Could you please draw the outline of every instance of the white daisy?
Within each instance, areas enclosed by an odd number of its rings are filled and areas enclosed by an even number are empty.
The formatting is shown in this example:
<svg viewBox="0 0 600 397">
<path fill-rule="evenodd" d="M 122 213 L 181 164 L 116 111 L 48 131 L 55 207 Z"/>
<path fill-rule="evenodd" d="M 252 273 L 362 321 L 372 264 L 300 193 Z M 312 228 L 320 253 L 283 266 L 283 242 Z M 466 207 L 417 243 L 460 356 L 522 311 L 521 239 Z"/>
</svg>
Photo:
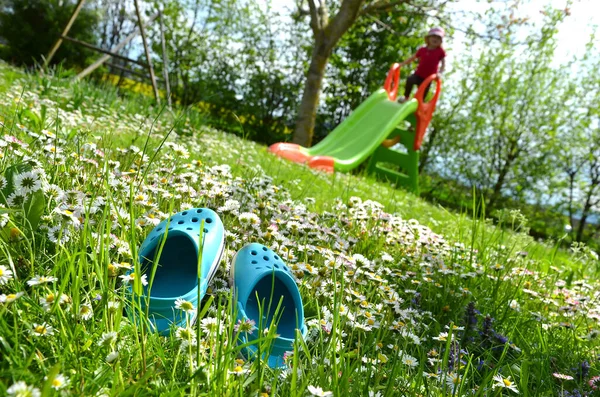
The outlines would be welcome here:
<svg viewBox="0 0 600 397">
<path fill-rule="evenodd" d="M 12 270 L 7 267 L 3 265 L 0 265 L 0 285 L 4 285 L 5 284 L 12 279 L 13 279 L 13 274 Z"/>
<path fill-rule="evenodd" d="M 23 292 L 19 292 L 15 294 L 14 293 L 6 294 L 1 294 L 0 297 L 0 303 L 9 303 L 13 302 L 19 298 L 24 294 Z"/>
<path fill-rule="evenodd" d="M 7 213 L 3 213 L 1 214 L 0 215 L 0 228 L 2 228 L 6 226 L 8 224 L 9 220 L 9 216 Z"/>
<path fill-rule="evenodd" d="M 248 369 L 243 368 L 243 367 L 238 365 L 232 370 L 228 371 L 230 375 L 231 374 L 237 376 L 241 376 L 250 372 L 250 370 Z"/>
<path fill-rule="evenodd" d="M 59 390 L 68 385 L 69 381 L 68 377 L 66 377 L 62 374 L 58 374 L 52 379 L 51 383 L 51 387 L 56 390 Z M 44 378 L 47 379 L 47 378 L 48 377 Z"/>
<path fill-rule="evenodd" d="M 115 351 L 111 351 L 106 357 L 105 359 L 108 364 L 112 363 L 116 360 L 117 360 L 119 356 L 119 352 Z"/>
<path fill-rule="evenodd" d="M 309 393 L 313 396 L 318 397 L 328 397 L 333 395 L 333 392 L 329 391 L 324 391 L 321 387 L 317 387 L 310 385 L 307 388 Z"/>
<path fill-rule="evenodd" d="M 41 395 L 40 390 L 31 386 L 27 385 L 24 381 L 19 381 L 8 387 L 7 392 L 8 396 L 23 397 L 40 397 Z"/>
<path fill-rule="evenodd" d="M 135 273 L 132 273 L 128 274 L 119 276 L 123 281 L 123 283 L 127 284 L 130 282 L 134 282 L 136 278 L 136 274 Z M 147 286 L 148 284 L 147 279 L 147 275 L 143 274 L 140 279 L 143 286 Z"/>
<path fill-rule="evenodd" d="M 89 303 L 85 302 L 87 303 L 82 303 L 79 308 L 79 317 L 83 319 L 84 320 L 88 320 L 92 318 L 93 316 L 93 311 L 92 307 Z"/>
<path fill-rule="evenodd" d="M 54 334 L 54 328 L 46 323 L 38 324 L 34 323 L 33 326 L 32 330 L 30 330 L 30 333 L 35 336 L 39 336 L 41 337 L 46 336 L 50 336 Z"/>
<path fill-rule="evenodd" d="M 511 377 L 509 376 L 506 378 L 499 374 L 495 374 L 493 378 L 495 382 L 492 387 L 492 389 L 500 388 L 505 389 L 507 389 L 516 393 L 519 394 L 519 392 L 517 388 L 515 383 L 510 380 Z"/>
<path fill-rule="evenodd" d="M 118 334 L 114 331 L 109 331 L 111 332 L 106 332 L 102 334 L 102 336 L 98 342 L 99 347 L 100 346 L 107 346 L 111 344 L 115 341 L 116 341 Z"/>
<path fill-rule="evenodd" d="M 56 277 L 50 276 L 38 276 L 36 275 L 35 277 L 27 281 L 28 286 L 42 285 L 40 284 L 52 283 L 58 280 Z"/>
<path fill-rule="evenodd" d="M 7 197 L 6 202 L 9 207 L 20 207 L 24 204 L 26 199 L 26 195 L 24 192 L 20 191 L 14 191 Z"/>
<path fill-rule="evenodd" d="M 48 238 L 51 242 L 55 243 L 64 244 L 70 240 L 70 232 L 68 228 L 64 228 L 60 225 L 56 225 L 48 229 Z"/>
<path fill-rule="evenodd" d="M 175 308 L 183 311 L 189 314 L 194 314 L 196 311 L 196 309 L 192 303 L 181 298 L 178 298 L 175 302 Z"/>
<path fill-rule="evenodd" d="M 24 195 L 40 190 L 42 187 L 42 180 L 38 171 L 29 171 L 15 175 L 14 180 L 15 191 L 19 191 L 24 193 Z"/>
</svg>

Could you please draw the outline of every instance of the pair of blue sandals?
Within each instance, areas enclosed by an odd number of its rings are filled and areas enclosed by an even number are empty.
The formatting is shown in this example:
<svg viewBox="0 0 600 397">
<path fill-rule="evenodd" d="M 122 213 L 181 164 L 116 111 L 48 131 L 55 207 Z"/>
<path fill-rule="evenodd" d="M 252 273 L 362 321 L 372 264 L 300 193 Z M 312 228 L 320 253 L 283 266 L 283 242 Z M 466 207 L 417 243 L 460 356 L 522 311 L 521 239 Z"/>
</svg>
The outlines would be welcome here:
<svg viewBox="0 0 600 397">
<path fill-rule="evenodd" d="M 225 247 L 225 230 L 222 222 L 215 212 L 206 208 L 194 208 L 173 215 L 156 226 L 149 234 L 139 249 L 139 260 L 142 271 L 150 280 L 153 268 L 156 268 L 151 290 L 145 289 L 141 302 L 147 302 L 148 319 L 156 330 L 162 334 L 168 334 L 172 324 L 185 327 L 187 320 L 175 307 L 175 300 L 182 299 L 192 303 L 198 312 L 198 300 L 203 298 L 210 282 L 215 275 Z M 277 336 L 273 342 L 269 352 L 262 356 L 272 368 L 284 368 L 284 353 L 292 351 L 297 329 L 305 336 L 306 330 L 302 300 L 295 280 L 290 270 L 276 253 L 262 244 L 252 243 L 245 246 L 234 256 L 231 266 L 231 275 L 234 294 L 234 310 L 237 322 L 252 322 L 263 329 L 276 325 Z M 258 349 L 255 341 L 262 336 L 257 331 L 240 334 L 238 342 L 245 345 L 244 352 L 250 358 L 254 358 Z M 198 269 L 200 253 L 201 261 L 200 294 L 198 294 Z M 202 223 L 203 227 L 203 250 L 199 246 Z"/>
</svg>

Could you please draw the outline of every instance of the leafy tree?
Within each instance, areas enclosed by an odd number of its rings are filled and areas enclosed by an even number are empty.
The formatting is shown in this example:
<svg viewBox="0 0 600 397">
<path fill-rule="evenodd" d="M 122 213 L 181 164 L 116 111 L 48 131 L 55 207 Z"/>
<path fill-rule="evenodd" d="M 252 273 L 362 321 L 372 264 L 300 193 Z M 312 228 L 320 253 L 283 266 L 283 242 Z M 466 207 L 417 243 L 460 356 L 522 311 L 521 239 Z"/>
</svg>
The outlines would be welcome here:
<svg viewBox="0 0 600 397">
<path fill-rule="evenodd" d="M 303 38 L 307 36 L 298 25 L 282 23 L 281 16 L 272 10 L 269 2 L 260 1 L 202 0 L 191 2 L 173 0 L 168 3 L 162 3 L 159 7 L 164 7 L 169 72 L 174 98 L 182 104 L 199 106 L 210 115 L 209 123 L 224 130 L 243 134 L 249 138 L 263 142 L 271 142 L 284 139 L 284 135 L 290 133 L 300 87 L 303 78 L 304 58 Z M 154 38 L 152 45 L 156 52 L 155 63 L 159 72 L 163 68 L 160 56 L 160 42 Z M 159 38 L 156 25 L 153 36 Z"/>
<path fill-rule="evenodd" d="M 401 5 L 408 4 L 421 8 L 432 7 L 432 2 L 404 0 L 344 0 L 339 4 L 325 0 L 301 0 L 298 5 L 298 15 L 310 15 L 310 25 L 313 35 L 314 44 L 312 48 L 310 61 L 306 77 L 302 98 L 298 109 L 293 141 L 305 146 L 310 146 L 313 136 L 317 109 L 326 68 L 333 50 L 335 49 L 343 35 L 353 26 L 355 22 L 370 15 L 377 15 L 395 8 Z M 330 10 L 334 10 L 336 14 L 330 15 Z"/>
<path fill-rule="evenodd" d="M 42 57 L 46 55 L 59 37 L 72 14 L 75 5 L 75 1 L 63 0 L 5 0 L 0 5 L 0 37 L 4 38 L 8 45 L 2 56 L 10 62 L 22 65 L 31 66 L 41 61 Z M 83 8 L 70 30 L 69 35 L 80 40 L 96 44 L 97 39 L 95 27 L 98 21 L 98 17 L 95 11 L 88 6 Z M 83 47 L 65 41 L 52 61 L 54 64 L 62 62 L 68 67 L 79 67 L 84 65 L 87 57 L 92 53 Z"/>
<path fill-rule="evenodd" d="M 574 232 L 574 239 L 578 241 L 587 240 L 586 233 L 586 227 L 589 219 L 600 212 L 600 79 L 597 75 L 597 71 L 600 66 L 600 60 L 597 56 L 593 56 L 593 41 L 590 41 L 585 56 L 577 62 L 578 72 L 576 76 L 570 76 L 570 82 L 569 99 L 564 103 L 570 110 L 562 121 L 552 155 L 552 158 L 558 166 L 551 185 L 552 190 L 560 191 L 558 208 L 568 214 L 570 226 Z"/>
<path fill-rule="evenodd" d="M 371 15 L 359 19 L 340 40 L 331 55 L 325 78 L 327 83 L 323 89 L 323 100 L 319 112 L 315 129 L 315 138 L 320 139 L 377 89 L 382 86 L 390 65 L 407 58 L 415 52 L 417 48 L 423 44 L 421 34 L 426 28 L 426 20 L 424 14 L 418 14 L 412 17 L 406 17 L 408 5 L 399 5 L 379 13 L 377 16 Z M 411 71 L 407 69 L 402 74 L 407 74 Z"/>
<path fill-rule="evenodd" d="M 495 23 L 493 14 L 489 21 L 500 34 L 499 39 L 489 39 L 483 42 L 484 51 L 477 57 L 466 56 L 459 67 L 460 79 L 455 78 L 452 92 L 445 91 L 449 106 L 442 106 L 434 123 L 434 130 L 442 131 L 432 153 L 438 160 L 430 166 L 444 174 L 446 178 L 456 178 L 469 187 L 475 187 L 484 194 L 490 209 L 499 208 L 503 199 L 510 196 L 517 200 L 531 200 L 540 185 L 539 181 L 548 175 L 552 167 L 548 155 L 557 133 L 561 113 L 566 111 L 561 94 L 564 72 L 551 66 L 554 54 L 556 28 L 566 15 L 563 10 L 549 10 L 546 14 L 544 24 L 538 33 L 530 35 L 523 45 L 517 47 L 514 42 L 517 32 L 523 21 L 513 17 L 503 19 L 503 23 Z"/>
</svg>

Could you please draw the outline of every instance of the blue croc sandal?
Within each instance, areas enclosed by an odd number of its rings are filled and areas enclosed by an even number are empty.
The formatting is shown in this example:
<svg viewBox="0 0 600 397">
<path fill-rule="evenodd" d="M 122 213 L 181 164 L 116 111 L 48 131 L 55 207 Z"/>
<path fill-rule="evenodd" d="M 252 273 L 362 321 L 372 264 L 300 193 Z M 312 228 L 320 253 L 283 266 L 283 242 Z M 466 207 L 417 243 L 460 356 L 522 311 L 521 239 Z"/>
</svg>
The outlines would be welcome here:
<svg viewBox="0 0 600 397">
<path fill-rule="evenodd" d="M 202 255 L 200 291 L 200 300 L 204 297 L 209 283 L 216 273 L 224 248 L 224 227 L 218 215 L 212 210 L 205 208 L 194 208 L 175 214 L 158 224 L 149 234 L 141 246 L 139 252 L 139 259 L 141 271 L 148 276 L 146 281 L 150 282 L 155 259 L 158 263 L 148 302 L 149 312 L 149 319 L 157 331 L 163 334 L 168 334 L 170 325 L 174 323 L 180 326 L 185 326 L 187 321 L 185 313 L 181 310 L 175 308 L 175 300 L 180 299 L 190 302 L 196 310 L 191 323 L 195 321 L 198 303 L 198 262 L 201 223 L 204 219 L 204 238 Z M 142 309 L 146 310 L 146 298 L 148 294 L 148 287 L 144 287 L 144 295 L 141 299 Z M 155 258 L 164 239 L 164 244 L 159 258 Z"/>
<path fill-rule="evenodd" d="M 271 350 L 263 356 L 271 368 L 285 368 L 284 355 L 287 351 L 293 351 L 297 328 L 305 338 L 307 330 L 304 319 L 303 303 L 295 280 L 291 272 L 278 255 L 268 248 L 258 243 L 252 243 L 243 247 L 233 258 L 231 269 L 235 294 L 237 316 L 236 321 L 254 321 L 256 327 L 268 328 L 272 325 L 273 317 L 279 320 L 277 324 L 276 332 L 279 336 L 275 338 L 271 346 Z M 240 333 L 240 344 L 250 342 L 260 337 L 260 332 Z M 245 353 L 252 359 L 255 355 L 258 347 L 254 344 L 247 347 Z M 277 310 L 280 300 L 282 306 Z"/>
</svg>

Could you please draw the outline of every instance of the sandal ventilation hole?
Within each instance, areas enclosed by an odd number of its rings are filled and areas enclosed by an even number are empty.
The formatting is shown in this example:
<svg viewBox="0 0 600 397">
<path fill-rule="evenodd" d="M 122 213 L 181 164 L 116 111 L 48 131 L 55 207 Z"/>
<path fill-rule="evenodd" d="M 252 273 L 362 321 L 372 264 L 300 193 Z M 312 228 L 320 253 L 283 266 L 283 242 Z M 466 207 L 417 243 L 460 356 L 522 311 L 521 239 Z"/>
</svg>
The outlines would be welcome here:
<svg viewBox="0 0 600 397">
<path fill-rule="evenodd" d="M 203 229 L 204 233 L 208 233 L 208 229 L 206 228 Z"/>
<path fill-rule="evenodd" d="M 186 211 L 184 211 L 184 213 L 183 211 L 181 215 L 185 216 L 189 213 Z"/>
<path fill-rule="evenodd" d="M 181 220 L 177 223 L 180 225 L 185 223 L 185 221 Z"/>
<path fill-rule="evenodd" d="M 210 218 L 206 218 L 205 222 L 208 223 L 212 223 L 212 219 Z"/>
<path fill-rule="evenodd" d="M 279 266 L 276 264 L 274 264 L 274 267 L 278 269 L 279 269 Z"/>
<path fill-rule="evenodd" d="M 263 256 L 263 260 L 268 261 L 269 260 L 268 256 Z"/>
<path fill-rule="evenodd" d="M 195 223 L 198 222 L 199 218 L 195 217 L 190 220 Z"/>
<path fill-rule="evenodd" d="M 251 255 L 252 255 L 256 256 L 257 254 L 257 252 L 255 251 L 251 251 Z"/>
<path fill-rule="evenodd" d="M 187 227 L 186 230 L 190 230 L 190 231 L 194 229 L 190 227 Z"/>
<path fill-rule="evenodd" d="M 163 228 L 164 227 L 160 227 L 156 229 L 156 232 L 160 232 Z"/>
<path fill-rule="evenodd" d="M 264 252 L 265 250 L 265 253 L 268 249 L 267 248 L 263 246 L 262 248 Z"/>
<path fill-rule="evenodd" d="M 201 209 L 197 209 L 196 212 L 196 213 L 200 214 L 198 213 L 202 213 L 203 210 Z"/>
<path fill-rule="evenodd" d="M 256 264 L 259 263 L 255 260 L 252 260 L 251 263 L 252 264 Z"/>
<path fill-rule="evenodd" d="M 276 255 L 274 255 L 274 258 L 277 260 L 281 259 Z"/>
<path fill-rule="evenodd" d="M 169 231 L 174 229 L 172 228 L 174 227 L 169 227 L 168 229 Z"/>
</svg>

